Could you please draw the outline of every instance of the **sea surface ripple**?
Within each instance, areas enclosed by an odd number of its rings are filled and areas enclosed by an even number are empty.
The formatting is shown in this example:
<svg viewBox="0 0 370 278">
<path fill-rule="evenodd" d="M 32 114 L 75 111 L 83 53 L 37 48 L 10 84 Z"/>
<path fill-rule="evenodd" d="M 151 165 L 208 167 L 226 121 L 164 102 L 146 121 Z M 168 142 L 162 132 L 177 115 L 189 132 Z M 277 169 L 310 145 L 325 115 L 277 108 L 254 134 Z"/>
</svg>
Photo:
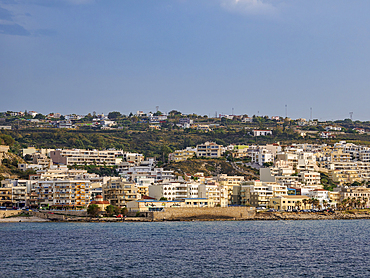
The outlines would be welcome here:
<svg viewBox="0 0 370 278">
<path fill-rule="evenodd" d="M 138 223 L 0 223 L 0 249 L 1 253 L 0 276 L 5 277 L 370 277 L 370 220 L 333 220 L 331 221 L 242 221 L 206 222 L 160 222 Z"/>
</svg>

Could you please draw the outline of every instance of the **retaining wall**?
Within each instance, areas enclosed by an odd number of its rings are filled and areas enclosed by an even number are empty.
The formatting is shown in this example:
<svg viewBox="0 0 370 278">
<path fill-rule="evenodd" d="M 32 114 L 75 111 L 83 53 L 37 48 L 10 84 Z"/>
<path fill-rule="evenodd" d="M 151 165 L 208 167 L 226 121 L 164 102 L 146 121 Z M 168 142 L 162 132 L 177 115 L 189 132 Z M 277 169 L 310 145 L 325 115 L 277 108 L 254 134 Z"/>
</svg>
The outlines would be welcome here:
<svg viewBox="0 0 370 278">
<path fill-rule="evenodd" d="M 226 219 L 235 220 L 244 220 L 251 219 L 255 216 L 256 212 L 254 207 L 225 207 L 227 208 L 219 207 L 212 208 L 165 208 L 164 211 L 153 212 L 152 220 L 156 221 L 161 220 L 228 220 Z"/>
<path fill-rule="evenodd" d="M 81 216 L 86 217 L 87 215 L 87 211 L 85 210 L 79 210 L 75 211 L 69 210 L 61 211 L 63 210 L 52 210 L 52 212 L 53 212 L 60 215 L 64 215 L 77 216 Z"/>
<path fill-rule="evenodd" d="M 0 210 L 0 218 L 3 218 L 16 215 L 20 214 L 23 211 L 21 210 Z"/>
<path fill-rule="evenodd" d="M 65 216 L 63 215 L 59 215 L 48 213 L 43 212 L 31 211 L 30 213 L 34 216 L 45 219 L 54 220 L 65 220 Z"/>
</svg>

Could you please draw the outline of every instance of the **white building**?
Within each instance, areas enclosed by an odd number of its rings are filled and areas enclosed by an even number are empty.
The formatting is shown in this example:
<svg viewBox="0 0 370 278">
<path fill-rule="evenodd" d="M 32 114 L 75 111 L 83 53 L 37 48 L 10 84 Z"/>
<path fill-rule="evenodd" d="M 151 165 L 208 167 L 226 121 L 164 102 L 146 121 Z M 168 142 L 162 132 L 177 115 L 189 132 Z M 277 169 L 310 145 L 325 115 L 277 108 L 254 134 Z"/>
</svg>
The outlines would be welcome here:
<svg viewBox="0 0 370 278">
<path fill-rule="evenodd" d="M 272 135 L 272 131 L 270 130 L 253 130 L 253 136 L 261 136 Z"/>
</svg>

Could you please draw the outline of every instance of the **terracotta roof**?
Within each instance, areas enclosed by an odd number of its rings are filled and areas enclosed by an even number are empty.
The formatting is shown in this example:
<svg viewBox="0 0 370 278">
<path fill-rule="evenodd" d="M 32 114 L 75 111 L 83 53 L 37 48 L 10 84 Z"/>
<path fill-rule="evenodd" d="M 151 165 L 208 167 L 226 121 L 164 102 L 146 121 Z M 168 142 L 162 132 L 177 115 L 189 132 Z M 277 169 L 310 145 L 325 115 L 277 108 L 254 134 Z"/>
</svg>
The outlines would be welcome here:
<svg viewBox="0 0 370 278">
<path fill-rule="evenodd" d="M 91 201 L 90 204 L 108 204 L 109 206 L 110 202 L 108 201 Z"/>
</svg>

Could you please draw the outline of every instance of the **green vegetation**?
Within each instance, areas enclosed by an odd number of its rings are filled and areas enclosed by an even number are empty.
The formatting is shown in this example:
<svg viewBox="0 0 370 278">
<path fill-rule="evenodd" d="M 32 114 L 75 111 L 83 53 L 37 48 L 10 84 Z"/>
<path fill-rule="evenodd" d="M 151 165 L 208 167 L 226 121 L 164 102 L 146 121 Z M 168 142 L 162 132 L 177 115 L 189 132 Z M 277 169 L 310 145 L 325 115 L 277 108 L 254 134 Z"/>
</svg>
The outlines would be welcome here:
<svg viewBox="0 0 370 278">
<path fill-rule="evenodd" d="M 321 185 L 322 184 L 324 188 L 324 189 L 329 191 L 333 191 L 333 189 L 337 187 L 337 184 L 330 179 L 330 178 L 327 174 L 320 172 Z"/>
<path fill-rule="evenodd" d="M 164 167 L 167 170 L 172 170 L 178 175 L 182 175 L 186 174 L 193 175 L 199 172 L 203 172 L 205 176 L 210 176 L 219 174 L 236 175 L 242 175 L 249 179 L 257 179 L 258 177 L 256 173 L 252 168 L 248 167 L 241 167 L 246 173 L 238 171 L 239 170 L 234 169 L 230 163 L 224 160 L 216 159 L 190 159 L 180 162 L 172 162 Z"/>
<path fill-rule="evenodd" d="M 121 209 L 119 207 L 111 205 L 108 205 L 105 209 L 106 212 L 108 217 L 112 217 L 113 215 L 117 215 L 121 213 Z"/>
<path fill-rule="evenodd" d="M 94 204 L 90 204 L 87 209 L 87 214 L 91 217 L 97 217 L 101 210 L 98 205 Z"/>
<path fill-rule="evenodd" d="M 17 158 L 15 157 L 11 160 L 5 157 L 2 161 L 2 165 L 0 167 L 0 171 L 3 173 L 9 173 L 9 174 L 18 176 L 21 179 L 28 179 L 29 177 L 29 175 L 33 175 L 36 174 L 36 171 L 31 169 L 29 169 L 25 171 L 18 169 L 18 164 L 19 162 Z M 3 176 L 1 174 L 0 179 L 1 181 Z"/>
</svg>

